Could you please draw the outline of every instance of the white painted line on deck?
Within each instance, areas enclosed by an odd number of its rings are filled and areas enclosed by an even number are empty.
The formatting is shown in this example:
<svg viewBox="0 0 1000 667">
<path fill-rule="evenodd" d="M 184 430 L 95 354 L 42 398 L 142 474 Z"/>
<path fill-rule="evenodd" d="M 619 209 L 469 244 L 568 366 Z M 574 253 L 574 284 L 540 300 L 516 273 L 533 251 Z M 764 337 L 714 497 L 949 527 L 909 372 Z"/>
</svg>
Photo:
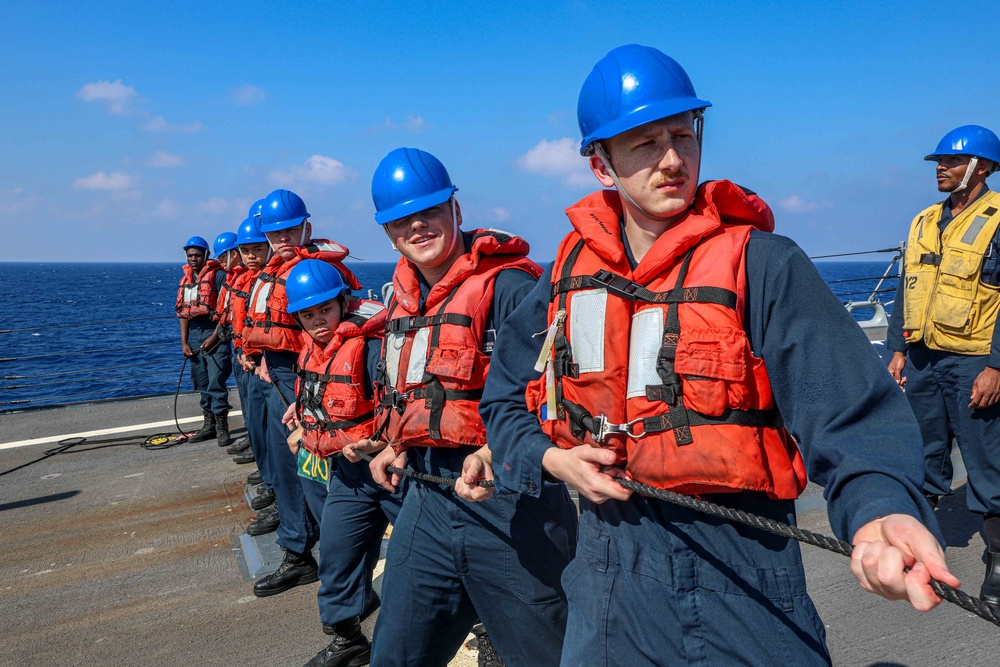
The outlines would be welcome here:
<svg viewBox="0 0 1000 667">
<path fill-rule="evenodd" d="M 85 438 L 157 428 L 168 426 L 175 426 L 173 419 L 163 421 L 82 432 L 4 443 L 0 443 L 0 450 L 12 449 L 27 446 L 57 442 L 66 439 L 83 437 Z M 202 416 L 177 419 L 180 424 L 201 421 Z M 242 416 L 242 410 L 230 411 L 230 417 Z"/>
</svg>

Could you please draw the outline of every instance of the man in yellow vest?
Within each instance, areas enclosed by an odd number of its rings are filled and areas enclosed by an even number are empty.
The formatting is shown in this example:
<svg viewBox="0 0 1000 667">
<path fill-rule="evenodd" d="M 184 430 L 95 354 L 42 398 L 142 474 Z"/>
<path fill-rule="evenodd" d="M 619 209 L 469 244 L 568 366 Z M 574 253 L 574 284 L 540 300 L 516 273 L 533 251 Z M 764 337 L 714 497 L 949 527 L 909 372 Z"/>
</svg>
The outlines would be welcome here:
<svg viewBox="0 0 1000 667">
<path fill-rule="evenodd" d="M 995 324 L 1000 305 L 1000 195 L 987 187 L 986 178 L 1000 167 L 1000 140 L 990 129 L 970 124 L 951 130 L 925 160 L 935 161 L 938 190 L 950 194 L 947 199 L 922 211 L 912 222 L 887 342 L 893 354 L 888 370 L 903 387 L 920 424 L 925 454 L 925 494 L 932 505 L 951 492 L 953 473 L 950 455 L 953 436 L 958 440 L 968 474 L 967 500 L 970 511 L 984 515 L 984 533 L 988 549 L 987 570 L 980 596 L 986 601 L 1000 605 L 1000 389 L 1000 341 Z"/>
</svg>

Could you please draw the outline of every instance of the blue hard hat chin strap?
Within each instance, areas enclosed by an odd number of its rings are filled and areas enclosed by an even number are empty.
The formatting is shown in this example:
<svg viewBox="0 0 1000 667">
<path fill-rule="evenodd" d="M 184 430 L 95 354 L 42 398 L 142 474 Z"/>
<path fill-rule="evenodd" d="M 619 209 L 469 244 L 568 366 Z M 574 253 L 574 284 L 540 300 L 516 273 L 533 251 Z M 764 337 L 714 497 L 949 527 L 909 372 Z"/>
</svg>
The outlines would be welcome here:
<svg viewBox="0 0 1000 667">
<path fill-rule="evenodd" d="M 960 192 L 966 189 L 971 176 L 978 166 L 978 156 L 971 156 L 964 176 L 960 184 L 951 192 Z"/>
<path fill-rule="evenodd" d="M 662 215 L 654 214 L 638 204 L 623 186 L 602 143 L 598 141 L 593 144 L 594 153 L 600 158 L 620 195 L 633 207 L 651 219 L 664 220 L 674 217 L 674 215 Z M 700 153 L 702 145 L 704 118 L 702 109 L 693 110 L 696 136 Z"/>
<path fill-rule="evenodd" d="M 458 240 L 459 232 L 459 228 L 457 220 L 456 204 L 454 195 L 451 195 L 449 201 L 451 206 L 452 220 L 453 225 L 452 228 L 452 238 L 449 246 L 445 254 L 445 257 L 449 257 L 453 251 Z"/>
</svg>

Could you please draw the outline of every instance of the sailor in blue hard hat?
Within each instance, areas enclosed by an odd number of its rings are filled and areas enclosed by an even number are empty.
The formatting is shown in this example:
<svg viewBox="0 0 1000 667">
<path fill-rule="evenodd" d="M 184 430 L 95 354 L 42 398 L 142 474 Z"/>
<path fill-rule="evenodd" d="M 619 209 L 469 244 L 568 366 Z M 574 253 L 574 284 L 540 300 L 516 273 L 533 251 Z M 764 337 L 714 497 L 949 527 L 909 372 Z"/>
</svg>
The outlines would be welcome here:
<svg viewBox="0 0 1000 667">
<path fill-rule="evenodd" d="M 216 329 L 216 307 L 220 293 L 226 281 L 226 272 L 216 260 L 210 258 L 209 243 L 201 236 L 192 236 L 183 245 L 187 262 L 178 290 L 176 309 L 179 320 L 183 355 L 190 360 L 190 369 L 193 388 L 201 393 L 200 404 L 203 416 L 203 426 L 187 441 L 196 442 L 221 437 L 224 441 L 229 438 L 227 418 L 230 408 L 226 383 L 232 371 L 230 354 L 220 343 Z"/>
<path fill-rule="evenodd" d="M 260 227 L 260 212 L 266 200 L 262 199 L 253 204 L 237 232 L 237 246 L 246 269 L 237 282 L 231 309 L 233 330 L 238 348 L 235 356 L 236 362 L 242 369 L 246 395 L 243 405 L 243 421 L 246 426 L 251 451 L 233 451 L 235 463 L 256 463 L 259 469 L 248 478 L 248 483 L 254 484 L 255 496 L 251 502 L 251 508 L 259 511 L 255 519 L 245 528 L 248 535 L 254 536 L 274 532 L 279 526 L 279 516 L 275 505 L 274 476 L 267 451 L 268 401 L 272 387 L 257 375 L 256 370 L 262 353 L 258 350 L 244 349 L 243 337 L 253 284 L 273 253 Z M 254 474 L 260 478 L 251 480 Z"/>
<path fill-rule="evenodd" d="M 371 463 L 372 478 L 388 490 L 397 490 L 402 478 L 387 471 L 389 465 L 456 478 L 454 491 L 416 481 L 407 487 L 386 558 L 382 606 L 373 637 L 371 664 L 445 666 L 472 630 L 479 636 L 481 665 L 488 657 L 486 634 L 475 623 L 480 619 L 504 662 L 512 667 L 556 663 L 564 634 L 566 608 L 559 581 L 575 545 L 576 512 L 563 485 L 539 482 L 541 498 L 521 498 L 480 487 L 477 482 L 492 479 L 494 472 L 477 404 L 498 330 L 511 319 L 522 297 L 533 288 L 541 268 L 527 257 L 528 245 L 524 239 L 495 229 L 462 230 L 462 211 L 455 198 L 457 189 L 443 163 L 434 155 L 416 148 L 397 148 L 383 158 L 371 179 L 375 217 L 401 255 L 393 276 L 394 293 L 387 303 L 390 312 L 382 355 L 381 403 L 387 416 L 381 439 L 358 442 L 357 451 L 383 450 Z"/>
<path fill-rule="evenodd" d="M 657 49 L 633 44 L 614 49 L 597 63 L 583 85 L 577 106 L 583 153 L 602 188 L 565 210 L 572 227 L 549 267 L 499 335 L 481 402 L 499 486 L 535 496 L 539 480 L 556 478 L 576 488 L 580 495 L 580 533 L 576 556 L 561 578 L 570 607 L 561 664 L 565 665 L 829 665 L 824 628 L 808 595 L 798 545 L 623 488 L 615 478 L 626 476 L 783 522 L 794 521 L 794 499 L 809 478 L 825 486 L 830 521 L 838 537 L 855 543 L 851 569 L 865 589 L 925 610 L 941 602 L 928 583 L 932 576 L 953 586 L 959 583 L 947 570 L 938 526 L 920 491 L 922 476 L 917 424 L 905 400 L 872 353 L 869 343 L 806 256 L 791 240 L 772 234 L 774 215 L 759 196 L 726 180 L 700 183 L 702 115 L 707 107 L 680 64 Z"/>
<path fill-rule="evenodd" d="M 329 263 L 305 258 L 286 277 L 287 311 L 295 317 L 307 337 L 297 363 L 299 379 L 295 398 L 284 418 L 296 427 L 286 442 L 298 459 L 298 469 L 325 471 L 328 490 L 324 504 L 307 494 L 314 515 L 320 519 L 319 590 L 317 596 L 323 632 L 329 636 L 329 644 L 308 662 L 306 667 L 340 667 L 351 664 L 368 664 L 370 645 L 361 628 L 361 620 L 371 614 L 380 602 L 372 587 L 372 576 L 386 527 L 398 515 L 401 493 L 391 493 L 373 482 L 367 462 L 341 454 L 362 439 L 370 438 L 377 428 L 375 385 L 387 312 L 379 302 L 348 296 L 350 289 L 337 269 Z"/>
<path fill-rule="evenodd" d="M 1000 328 L 994 326 L 1000 309 L 1000 195 L 990 189 L 985 180 L 1000 167 L 1000 138 L 990 130 L 978 125 L 964 125 L 947 133 L 925 160 L 934 162 L 938 192 L 948 193 L 946 199 L 920 212 L 912 222 L 886 344 L 894 352 L 888 370 L 902 387 L 920 423 L 926 468 L 924 493 L 935 506 L 941 497 L 952 495 L 953 470 L 951 456 L 953 437 L 958 441 L 968 475 L 967 508 L 984 517 L 983 531 L 987 549 L 987 569 L 980 597 L 991 604 L 1000 604 L 1000 461 L 995 448 L 1000 439 Z"/>
</svg>

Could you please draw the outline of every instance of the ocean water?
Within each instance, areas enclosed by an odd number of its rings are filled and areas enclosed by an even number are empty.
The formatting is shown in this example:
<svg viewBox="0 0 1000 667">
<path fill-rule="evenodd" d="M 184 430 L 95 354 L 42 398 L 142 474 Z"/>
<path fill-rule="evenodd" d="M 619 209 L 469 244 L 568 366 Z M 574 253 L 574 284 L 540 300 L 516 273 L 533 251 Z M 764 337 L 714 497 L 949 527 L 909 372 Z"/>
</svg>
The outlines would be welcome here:
<svg viewBox="0 0 1000 667">
<path fill-rule="evenodd" d="M 174 393 L 183 363 L 174 306 L 181 264 L 21 263 L 0 263 L 0 412 L 94 400 Z M 888 255 L 883 262 L 817 262 L 817 269 L 842 301 L 867 299 L 888 265 Z M 380 294 L 381 286 L 392 278 L 393 263 L 348 262 L 366 290 Z M 892 300 L 896 280 L 888 280 L 883 287 L 892 290 L 877 295 L 885 303 Z M 185 369 L 180 390 L 192 389 Z M 856 311 L 857 318 L 868 316 Z"/>
</svg>

